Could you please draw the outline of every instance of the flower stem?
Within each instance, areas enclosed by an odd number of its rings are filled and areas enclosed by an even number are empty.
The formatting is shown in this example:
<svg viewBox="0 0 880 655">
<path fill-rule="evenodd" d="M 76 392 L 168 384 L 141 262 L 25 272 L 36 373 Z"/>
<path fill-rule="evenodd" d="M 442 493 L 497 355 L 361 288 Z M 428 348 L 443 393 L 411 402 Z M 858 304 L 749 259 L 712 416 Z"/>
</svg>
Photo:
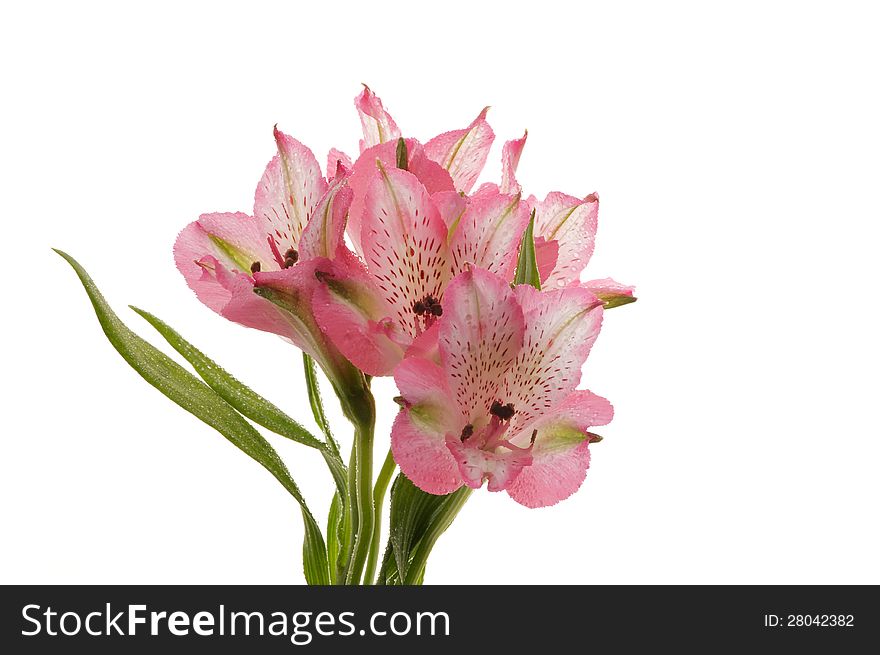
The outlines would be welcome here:
<svg viewBox="0 0 880 655">
<path fill-rule="evenodd" d="M 374 584 L 374 577 L 379 555 L 381 535 L 381 527 L 384 497 L 396 467 L 390 447 L 387 455 L 376 481 L 373 491 L 374 521 L 372 541 L 363 584 Z"/>
<path fill-rule="evenodd" d="M 473 490 L 465 485 L 450 495 L 432 519 L 430 526 L 421 540 L 406 573 L 406 578 L 402 584 L 413 585 L 421 584 L 428 558 L 438 538 L 451 524 L 469 498 Z"/>
<path fill-rule="evenodd" d="M 375 420 L 375 404 L 371 393 L 367 389 L 359 399 L 349 416 L 355 426 L 355 435 L 353 447 L 354 462 L 353 478 L 350 483 L 350 494 L 352 498 L 352 517 L 357 512 L 356 532 L 346 577 L 346 584 L 357 585 L 361 583 L 364 566 L 369 555 L 374 523 L 372 457 Z"/>
</svg>

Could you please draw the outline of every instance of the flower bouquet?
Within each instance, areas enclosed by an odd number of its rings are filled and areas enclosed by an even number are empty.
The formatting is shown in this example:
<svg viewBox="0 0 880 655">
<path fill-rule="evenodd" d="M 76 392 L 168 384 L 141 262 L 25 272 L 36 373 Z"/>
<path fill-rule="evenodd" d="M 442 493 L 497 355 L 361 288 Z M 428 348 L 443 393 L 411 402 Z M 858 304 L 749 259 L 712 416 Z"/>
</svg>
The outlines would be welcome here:
<svg viewBox="0 0 880 655">
<path fill-rule="evenodd" d="M 277 334 L 301 350 L 309 405 L 322 436 L 311 434 L 302 424 L 237 380 L 156 316 L 135 308 L 192 368 L 193 373 L 135 334 L 113 312 L 81 265 L 59 250 L 79 275 L 109 341 L 137 372 L 170 399 L 212 427 L 274 475 L 300 506 L 304 527 L 303 566 L 308 584 L 421 584 L 433 546 L 477 488 L 506 492 L 513 500 L 532 509 L 552 505 L 572 495 L 584 481 L 590 461 L 590 445 L 602 439 L 592 430 L 612 420 L 612 405 L 603 397 L 578 388 L 582 367 L 599 332 L 604 310 L 634 301 L 633 288 L 605 279 L 583 282 L 579 279 L 593 252 L 599 201 L 594 193 L 582 198 L 552 191 L 543 201 L 524 195 L 515 174 L 528 134 L 503 145 L 500 183 L 475 186 L 495 137 L 483 111 L 465 128 L 444 133 L 424 143 L 404 137 L 378 97 L 365 87 L 355 101 L 364 132 L 357 160 L 331 149 L 324 174 L 311 150 L 275 127 L 276 152 L 257 185 L 253 213 L 206 213 L 182 230 L 173 248 L 177 266 L 198 299 L 220 315 L 242 325 Z M 255 425 L 321 452 L 333 484 L 333 499 L 323 528 L 281 459 Z M 393 376 L 400 393 L 387 456 L 374 476 L 375 403 L 370 381 L 377 376 Z M 345 457 L 329 426 L 318 386 L 318 373 L 325 375 L 353 429 L 350 451 Z M 390 526 L 387 544 L 382 543 L 381 518 L 390 485 Z"/>
</svg>

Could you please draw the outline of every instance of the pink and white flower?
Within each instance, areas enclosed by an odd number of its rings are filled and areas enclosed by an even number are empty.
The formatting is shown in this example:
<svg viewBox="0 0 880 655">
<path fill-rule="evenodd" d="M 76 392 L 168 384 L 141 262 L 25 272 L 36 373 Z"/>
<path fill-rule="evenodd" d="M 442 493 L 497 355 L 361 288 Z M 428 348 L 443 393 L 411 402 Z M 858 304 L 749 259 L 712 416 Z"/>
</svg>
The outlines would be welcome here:
<svg viewBox="0 0 880 655">
<path fill-rule="evenodd" d="M 211 213 L 202 215 L 180 233 L 174 247 L 175 262 L 188 284 L 202 302 L 221 315 L 245 326 L 274 333 L 286 338 L 317 360 L 335 383 L 352 371 L 350 365 L 320 330 L 312 314 L 312 296 L 318 285 L 314 272 L 320 258 L 333 254 L 343 239 L 345 220 L 352 198 L 343 157 L 338 155 L 334 163 L 334 178 L 330 184 L 326 181 L 312 152 L 304 145 L 276 128 L 274 132 L 278 153 L 268 164 L 256 189 L 253 216 L 242 213 Z M 266 298 L 274 290 L 284 294 L 282 306 Z M 262 296 L 255 293 L 255 286 L 266 289 Z"/>
<path fill-rule="evenodd" d="M 587 289 L 576 286 L 540 292 L 525 284 L 512 289 L 505 279 L 481 268 L 469 267 L 457 276 L 446 291 L 443 320 L 419 344 L 418 353 L 406 357 L 393 374 L 402 395 L 402 408 L 392 430 L 392 452 L 403 473 L 425 492 L 439 495 L 452 492 L 464 484 L 477 488 L 487 481 L 489 491 L 505 490 L 514 500 L 529 507 L 549 506 L 573 494 L 584 480 L 589 463 L 590 428 L 610 422 L 614 410 L 605 398 L 578 389 L 582 366 L 598 334 L 602 317 L 602 302 Z"/>
</svg>

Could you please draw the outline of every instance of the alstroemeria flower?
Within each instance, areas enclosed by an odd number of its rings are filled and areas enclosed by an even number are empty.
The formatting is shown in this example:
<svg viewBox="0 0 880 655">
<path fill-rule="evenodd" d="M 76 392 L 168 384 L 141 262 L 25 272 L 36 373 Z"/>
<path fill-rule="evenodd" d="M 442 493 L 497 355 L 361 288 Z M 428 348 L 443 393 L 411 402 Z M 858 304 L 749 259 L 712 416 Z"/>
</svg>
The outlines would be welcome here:
<svg viewBox="0 0 880 655">
<path fill-rule="evenodd" d="M 325 285 L 315 293 L 314 311 L 322 328 L 340 350 L 360 369 L 373 376 L 390 374 L 415 339 L 428 330 L 442 313 L 444 291 L 450 280 L 471 263 L 512 280 L 518 247 L 530 213 L 518 194 L 506 194 L 497 189 L 472 197 L 466 196 L 481 171 L 494 136 L 485 119 L 485 110 L 466 128 L 442 134 L 423 145 L 414 139 L 404 139 L 405 170 L 397 167 L 400 136 L 390 141 L 387 135 L 399 135 L 399 129 L 367 87 L 356 100 L 364 128 L 363 153 L 353 165 L 348 182 L 353 194 L 347 229 L 359 258 L 342 246 L 318 275 Z"/>
<path fill-rule="evenodd" d="M 206 213 L 180 233 L 174 247 L 175 262 L 188 284 L 202 302 L 221 315 L 245 326 L 274 333 L 286 338 L 318 361 L 334 382 L 339 382 L 341 375 L 350 373 L 350 366 L 319 329 L 312 314 L 312 295 L 318 285 L 314 270 L 320 258 L 332 254 L 342 241 L 346 215 L 353 194 L 347 186 L 344 159 L 331 153 L 335 174 L 332 184 L 328 185 L 312 152 L 306 146 L 275 129 L 278 153 L 268 164 L 256 190 L 253 216 L 240 213 Z M 255 287 L 284 290 L 283 307 L 254 292 Z"/>
<path fill-rule="evenodd" d="M 588 264 L 594 250 L 599 204 L 598 194 L 592 193 L 582 198 L 555 191 L 547 194 L 543 201 L 538 201 L 533 194 L 524 201 L 535 213 L 534 233 L 537 263 L 542 285 L 551 288 L 580 283 L 580 275 Z M 508 141 L 503 145 L 501 183 L 499 188 L 492 184 L 484 184 L 477 193 L 491 193 L 497 188 L 503 193 L 521 193 L 521 187 L 516 178 L 516 172 L 528 135 L 527 130 L 521 138 Z M 584 283 L 587 288 L 602 289 L 610 285 L 632 298 L 633 287 L 627 287 L 607 278 Z M 606 308 L 624 303 L 618 302 L 614 305 L 606 303 Z"/>
<path fill-rule="evenodd" d="M 585 478 L 589 460 L 590 428 L 610 422 L 614 411 L 608 401 L 588 391 L 577 390 L 583 364 L 600 329 L 603 303 L 586 288 L 575 286 L 541 292 L 523 284 L 512 290 L 506 279 L 471 266 L 453 281 L 445 293 L 443 319 L 425 340 L 434 339 L 435 344 L 423 343 L 397 367 L 394 374 L 403 407 L 392 429 L 392 452 L 403 473 L 428 494 L 448 494 L 464 484 L 476 488 L 487 482 L 489 491 L 505 490 L 514 500 L 530 508 L 551 505 L 575 493 Z"/>
</svg>

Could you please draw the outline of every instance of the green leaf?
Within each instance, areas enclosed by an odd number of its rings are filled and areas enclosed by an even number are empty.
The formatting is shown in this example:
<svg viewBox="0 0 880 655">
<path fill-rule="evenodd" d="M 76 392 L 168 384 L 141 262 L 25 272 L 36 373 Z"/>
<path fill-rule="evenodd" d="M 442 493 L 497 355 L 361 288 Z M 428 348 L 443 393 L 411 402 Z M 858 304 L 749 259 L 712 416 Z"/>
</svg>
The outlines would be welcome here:
<svg viewBox="0 0 880 655">
<path fill-rule="evenodd" d="M 176 331 L 157 317 L 146 311 L 133 306 L 132 310 L 139 314 L 159 332 L 174 349 L 189 362 L 200 376 L 215 392 L 240 413 L 260 425 L 280 435 L 299 443 L 319 450 L 323 456 L 338 488 L 340 484 L 344 492 L 347 479 L 346 468 L 339 457 L 301 425 L 273 404 L 242 383 L 185 339 Z"/>
<path fill-rule="evenodd" d="M 282 485 L 300 505 L 305 527 L 303 558 L 305 576 L 308 584 L 329 584 L 329 572 L 326 550 L 320 528 L 310 512 L 298 487 L 278 454 L 250 423 L 216 392 L 163 353 L 130 330 L 112 310 L 85 270 L 70 256 L 60 250 L 56 250 L 74 269 L 87 293 L 103 330 L 109 341 L 128 364 L 153 386 L 174 402 L 219 432 L 237 447 L 267 469 Z"/>
<path fill-rule="evenodd" d="M 540 276 L 537 265 L 534 238 L 534 230 L 535 212 L 533 209 L 528 226 L 523 235 L 520 247 L 514 282 L 515 285 L 524 284 L 528 284 L 539 290 L 541 289 Z"/>
<path fill-rule="evenodd" d="M 380 575 L 384 582 L 393 584 L 410 579 L 408 585 L 418 581 L 424 572 L 424 563 L 437 538 L 448 526 L 445 518 L 454 507 L 456 512 L 471 493 L 471 488 L 465 487 L 446 495 L 434 495 L 426 493 L 417 487 L 403 474 L 399 474 L 392 485 L 390 513 L 390 537 L 391 552 L 386 555 Z M 411 572 L 410 567 L 419 549 L 423 560 L 419 571 Z"/>
<path fill-rule="evenodd" d="M 309 401 L 314 419 L 325 436 L 326 442 L 338 458 L 340 455 L 339 446 L 333 435 L 325 413 L 322 399 L 318 382 L 317 372 L 314 360 L 311 356 L 304 352 L 303 355 L 303 364 Z"/>
<path fill-rule="evenodd" d="M 331 583 L 336 584 L 340 574 L 339 559 L 343 537 L 341 533 L 343 514 L 344 510 L 342 497 L 338 492 L 334 494 L 329 511 L 327 525 L 327 544 L 328 560 Z"/>
</svg>

